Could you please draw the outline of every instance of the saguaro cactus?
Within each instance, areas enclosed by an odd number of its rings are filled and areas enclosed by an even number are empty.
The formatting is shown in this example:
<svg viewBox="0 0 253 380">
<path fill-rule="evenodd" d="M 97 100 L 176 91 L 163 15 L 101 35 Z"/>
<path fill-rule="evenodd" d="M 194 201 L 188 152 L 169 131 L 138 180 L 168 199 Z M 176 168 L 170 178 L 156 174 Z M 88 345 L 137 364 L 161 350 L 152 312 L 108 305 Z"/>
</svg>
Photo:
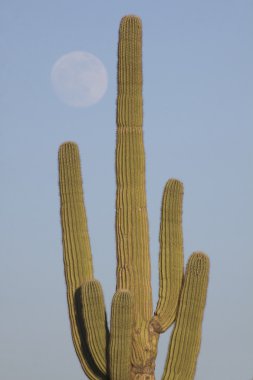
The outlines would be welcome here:
<svg viewBox="0 0 253 380">
<path fill-rule="evenodd" d="M 134 379 L 153 380 L 159 335 L 175 323 L 162 380 L 190 380 L 194 378 L 196 363 L 200 347 L 202 321 L 208 281 L 209 259 L 204 253 L 198 252 L 193 253 L 188 262 L 185 273 L 183 265 L 182 208 L 183 186 L 180 181 L 172 179 L 167 182 L 163 194 L 160 231 L 159 276 L 159 297 L 155 312 L 153 314 L 150 266 L 148 224 L 145 185 L 145 161 L 142 124 L 143 115 L 142 96 L 142 31 L 141 20 L 135 16 L 126 16 L 121 21 L 119 34 L 118 61 L 117 131 L 116 152 L 116 233 L 117 251 L 116 290 L 112 302 L 110 332 L 107 327 L 106 315 L 101 284 L 94 278 L 91 251 L 83 195 L 79 153 L 77 145 L 71 142 L 63 143 L 59 150 L 59 177 L 65 273 L 70 322 L 74 345 L 81 364 L 88 378 L 93 379 L 129 380 Z"/>
</svg>

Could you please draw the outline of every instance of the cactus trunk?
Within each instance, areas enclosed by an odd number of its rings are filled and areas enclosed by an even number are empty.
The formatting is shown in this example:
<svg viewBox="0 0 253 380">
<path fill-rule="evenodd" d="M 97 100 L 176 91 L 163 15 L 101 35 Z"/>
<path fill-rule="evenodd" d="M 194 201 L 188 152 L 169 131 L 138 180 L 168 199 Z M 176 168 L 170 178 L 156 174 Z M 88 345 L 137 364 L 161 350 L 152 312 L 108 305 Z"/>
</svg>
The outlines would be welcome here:
<svg viewBox="0 0 253 380">
<path fill-rule="evenodd" d="M 132 359 L 133 371 L 142 372 L 145 366 L 149 370 L 153 369 L 147 364 L 151 357 L 149 350 L 149 323 L 153 313 L 150 266 L 148 221 L 145 182 L 145 157 L 142 126 L 143 118 L 142 83 L 142 30 L 140 18 L 125 16 L 121 22 L 119 35 L 118 58 L 118 86 L 117 111 L 116 171 L 117 190 L 116 195 L 116 231 L 117 253 L 117 289 L 128 289 L 134 297 L 134 313 Z"/>
</svg>

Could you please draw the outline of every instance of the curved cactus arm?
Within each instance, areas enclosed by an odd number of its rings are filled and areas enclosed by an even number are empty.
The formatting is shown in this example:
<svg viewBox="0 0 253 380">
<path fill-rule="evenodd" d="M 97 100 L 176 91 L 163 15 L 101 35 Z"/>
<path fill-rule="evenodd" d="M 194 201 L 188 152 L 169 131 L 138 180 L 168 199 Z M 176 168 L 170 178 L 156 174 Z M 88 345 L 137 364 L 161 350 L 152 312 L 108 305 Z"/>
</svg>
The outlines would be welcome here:
<svg viewBox="0 0 253 380">
<path fill-rule="evenodd" d="M 129 291 L 122 290 L 118 290 L 115 294 L 112 301 L 110 333 L 110 349 L 109 354 L 110 376 L 110 380 L 130 380 L 131 360 L 131 352 L 133 311 L 132 297 Z"/>
<path fill-rule="evenodd" d="M 85 282 L 93 279 L 93 269 L 91 251 L 87 225 L 87 222 L 83 197 L 82 182 L 80 162 L 78 147 L 75 143 L 68 142 L 61 145 L 59 149 L 58 159 L 59 167 L 59 180 L 61 211 L 62 237 L 64 257 L 64 267 L 67 290 L 67 298 L 71 328 L 73 343 L 82 367 L 87 375 L 91 379 L 97 379 L 89 363 L 90 361 L 87 356 L 82 344 L 80 334 L 80 324 L 77 307 L 78 293 L 81 285 Z"/>
<path fill-rule="evenodd" d="M 200 350 L 202 323 L 207 291 L 209 271 L 209 258 L 203 253 L 197 252 L 192 255 L 188 261 L 184 283 L 181 296 L 176 323 L 173 333 L 164 371 L 162 380 L 193 380 L 196 368 L 197 358 Z"/>
<path fill-rule="evenodd" d="M 142 29 L 141 20 L 135 16 L 125 16 L 121 21 L 119 32 L 118 59 L 118 86 L 117 109 L 116 171 L 116 180 L 117 184 L 116 199 L 116 231 L 117 253 L 117 289 L 129 289 L 135 300 L 135 320 L 138 325 L 143 320 L 150 320 L 152 313 L 152 297 L 150 271 L 148 223 L 145 183 L 145 157 L 142 126 L 143 113 L 142 106 Z"/>
<path fill-rule="evenodd" d="M 175 179 L 170 179 L 166 184 L 163 195 L 161 214 L 160 235 L 159 273 L 159 297 L 154 317 L 152 321 L 152 324 L 156 332 L 164 332 L 174 322 L 178 305 L 180 290 L 181 290 L 183 275 L 183 244 L 182 219 L 183 184 Z"/>
<path fill-rule="evenodd" d="M 82 308 L 82 313 L 84 326 L 83 327 L 85 331 L 84 332 L 87 338 L 87 343 L 93 359 L 95 363 L 101 372 L 106 376 L 107 370 L 107 341 L 108 333 L 104 300 L 102 288 L 100 284 L 97 280 L 86 281 L 82 286 L 81 290 Z"/>
</svg>

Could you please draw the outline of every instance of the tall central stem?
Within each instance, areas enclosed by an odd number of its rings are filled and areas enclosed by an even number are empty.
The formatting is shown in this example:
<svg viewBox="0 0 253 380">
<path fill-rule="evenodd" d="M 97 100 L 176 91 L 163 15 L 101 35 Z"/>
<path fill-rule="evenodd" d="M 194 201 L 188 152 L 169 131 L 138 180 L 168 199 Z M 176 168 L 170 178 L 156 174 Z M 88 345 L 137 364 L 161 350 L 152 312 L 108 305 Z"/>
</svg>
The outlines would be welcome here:
<svg viewBox="0 0 253 380">
<path fill-rule="evenodd" d="M 142 124 L 143 120 L 142 89 L 142 28 L 140 18 L 128 16 L 123 18 L 120 26 L 118 56 L 118 83 L 117 116 L 116 168 L 117 191 L 116 196 L 116 231 L 117 253 L 117 289 L 126 289 L 130 291 L 133 297 L 133 318 L 132 349 L 131 362 L 133 379 L 147 379 L 141 375 L 146 372 L 148 376 L 152 376 L 154 369 L 154 348 L 149 329 L 153 310 L 152 299 L 149 246 L 148 218 L 147 211 L 145 173 L 145 157 Z"/>
</svg>

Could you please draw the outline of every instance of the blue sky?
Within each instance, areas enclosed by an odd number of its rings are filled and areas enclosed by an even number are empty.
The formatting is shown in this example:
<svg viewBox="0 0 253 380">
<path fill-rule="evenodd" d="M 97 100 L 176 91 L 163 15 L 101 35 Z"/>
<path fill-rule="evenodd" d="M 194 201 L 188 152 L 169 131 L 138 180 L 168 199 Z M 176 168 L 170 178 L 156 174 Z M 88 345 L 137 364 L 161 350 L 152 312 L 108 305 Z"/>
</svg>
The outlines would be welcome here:
<svg viewBox="0 0 253 380">
<path fill-rule="evenodd" d="M 59 145 L 66 140 L 76 141 L 80 147 L 86 204 L 96 277 L 103 285 L 108 314 L 115 285 L 115 246 L 114 223 L 115 181 L 114 169 L 116 77 L 118 28 L 121 17 L 127 14 L 139 14 L 143 23 L 144 123 L 153 292 L 154 306 L 158 295 L 158 239 L 161 197 L 164 184 L 169 177 L 176 177 L 184 182 L 185 192 L 183 216 L 185 259 L 195 250 L 202 250 L 209 254 L 211 261 L 211 275 L 203 327 L 203 336 L 197 371 L 196 380 L 250 380 L 253 376 L 253 332 L 252 328 L 253 312 L 252 290 L 253 264 L 252 240 L 253 190 L 252 110 L 253 84 L 252 22 L 253 4 L 252 0 L 174 1 L 114 1 L 46 0 L 42 2 L 31 1 L 4 0 L 1 4 L 1 70 L 0 74 L 1 120 L 0 134 L 1 192 L 1 256 L 0 279 L 1 314 L 0 319 L 0 378 L 5 380 L 84 379 L 83 374 L 72 345 L 67 310 L 63 270 L 59 208 L 57 154 Z M 108 73 L 108 90 L 100 102 L 89 108 L 76 109 L 61 103 L 53 92 L 50 76 L 52 66 L 59 57 L 74 50 L 84 50 L 96 55 L 104 64 Z M 160 340 L 156 375 L 160 379 L 170 337 L 168 332 Z"/>
</svg>

